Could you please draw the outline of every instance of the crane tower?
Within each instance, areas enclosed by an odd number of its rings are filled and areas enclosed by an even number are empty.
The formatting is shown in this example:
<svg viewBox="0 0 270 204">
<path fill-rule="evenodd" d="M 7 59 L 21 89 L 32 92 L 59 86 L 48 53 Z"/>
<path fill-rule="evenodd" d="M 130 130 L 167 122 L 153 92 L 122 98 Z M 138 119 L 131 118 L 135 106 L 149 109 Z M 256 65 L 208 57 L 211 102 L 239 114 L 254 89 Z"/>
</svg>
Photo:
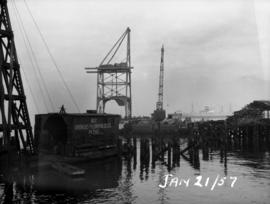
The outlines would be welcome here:
<svg viewBox="0 0 270 204">
<path fill-rule="evenodd" d="M 9 152 L 15 146 L 19 152 L 21 150 L 20 146 L 22 144 L 23 150 L 32 152 L 30 153 L 34 153 L 34 144 L 31 125 L 27 106 L 26 102 L 26 98 L 22 81 L 20 70 L 20 64 L 19 66 L 14 39 L 14 35 L 12 29 L 6 0 L 0 0 L 0 38 L 1 42 L 0 49 L 0 113 L 0 135 L 4 136 L 0 140 L 0 148 L 4 151 Z"/>
<path fill-rule="evenodd" d="M 156 110 L 163 110 L 163 89 L 164 73 L 164 46 L 162 46 L 161 51 L 161 59 L 160 68 L 159 85 L 158 102 L 156 104 Z"/>
<path fill-rule="evenodd" d="M 153 119 L 156 121 L 161 121 L 165 119 L 166 112 L 165 111 L 163 108 L 163 90 L 164 72 L 164 47 L 162 44 L 161 53 L 160 71 L 159 80 L 159 87 L 158 96 L 158 100 L 156 104 L 156 109 L 152 115 Z"/>
<path fill-rule="evenodd" d="M 129 120 L 132 116 L 132 109 L 131 86 L 131 71 L 134 67 L 131 67 L 130 42 L 130 28 L 128 27 L 111 49 L 102 61 L 99 66 L 93 68 L 89 67 L 85 68 L 87 73 L 97 73 L 97 103 L 96 108 L 98 113 L 105 113 L 105 106 L 107 102 L 111 100 L 115 100 L 119 106 L 125 106 L 125 118 Z M 114 58 L 122 44 L 125 38 L 126 40 L 126 53 L 125 60 L 119 63 L 112 63 L 113 58 Z"/>
</svg>

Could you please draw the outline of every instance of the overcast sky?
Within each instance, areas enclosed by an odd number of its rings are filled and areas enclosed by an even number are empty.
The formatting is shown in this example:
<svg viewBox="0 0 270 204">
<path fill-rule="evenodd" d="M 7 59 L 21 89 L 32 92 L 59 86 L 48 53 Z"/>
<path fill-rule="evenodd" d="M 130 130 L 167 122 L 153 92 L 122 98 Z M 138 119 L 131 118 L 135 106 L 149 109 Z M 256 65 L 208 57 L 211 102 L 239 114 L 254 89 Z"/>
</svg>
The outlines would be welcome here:
<svg viewBox="0 0 270 204">
<path fill-rule="evenodd" d="M 132 75 L 132 95 L 133 115 L 148 115 L 154 110 L 157 99 L 160 58 L 160 48 L 164 43 L 165 55 L 164 107 L 169 112 L 179 111 L 190 112 L 193 102 L 195 111 L 200 111 L 207 105 L 218 111 L 223 107 L 224 112 L 228 112 L 230 103 L 234 111 L 255 100 L 267 100 L 270 96 L 269 88 L 270 30 L 270 3 L 262 0 L 179 0 L 175 1 L 161 0 L 150 0 L 146 1 L 130 0 L 124 1 L 118 0 L 56 0 L 28 0 L 28 5 L 56 61 L 82 112 L 88 109 L 95 109 L 96 103 L 96 76 L 85 73 L 84 67 L 93 67 L 98 66 L 104 56 L 127 27 L 131 27 L 131 62 L 134 69 Z M 36 57 L 48 90 L 53 100 L 55 111 L 64 103 L 67 108 L 67 112 L 77 112 L 68 95 L 27 10 L 23 0 L 16 0 L 15 3 L 22 20 Z M 13 0 L 8 3 L 19 58 L 21 66 L 30 114 L 46 113 L 45 103 L 49 106 L 48 98 L 43 98 L 39 87 L 37 75 L 31 63 L 17 19 Z M 115 102 L 108 102 L 106 112 L 123 113 L 124 108 L 118 108 Z M 29 86 L 31 86 L 33 96 L 31 96 Z M 34 100 L 37 104 L 35 109 Z"/>
</svg>

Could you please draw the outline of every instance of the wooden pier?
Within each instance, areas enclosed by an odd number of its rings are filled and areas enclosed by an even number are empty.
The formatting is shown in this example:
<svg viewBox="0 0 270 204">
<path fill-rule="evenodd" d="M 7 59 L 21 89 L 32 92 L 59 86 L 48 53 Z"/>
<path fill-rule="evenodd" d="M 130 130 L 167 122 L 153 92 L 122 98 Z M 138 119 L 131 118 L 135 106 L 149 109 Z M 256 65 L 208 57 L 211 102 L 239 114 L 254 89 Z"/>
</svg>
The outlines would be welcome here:
<svg viewBox="0 0 270 204">
<path fill-rule="evenodd" d="M 141 171 L 148 171 L 150 158 L 151 158 L 151 164 L 153 169 L 156 165 L 156 161 L 160 161 L 167 167 L 169 171 L 180 164 L 180 157 L 187 161 L 196 169 L 200 168 L 199 152 L 202 152 L 202 159 L 207 161 L 207 160 L 211 159 L 211 152 L 216 151 L 220 152 L 221 162 L 224 162 L 224 166 L 226 171 L 227 159 L 227 152 L 231 151 L 244 152 L 251 152 L 270 151 L 270 101 L 254 101 L 232 115 L 225 120 L 211 121 L 202 121 L 189 123 L 187 134 L 181 135 L 181 133 L 172 135 L 166 135 L 161 132 L 157 132 L 148 136 L 142 135 L 140 136 L 140 153 Z M 125 136 L 126 142 L 125 146 L 134 152 L 129 156 L 136 158 L 136 151 L 137 147 L 136 136 L 130 134 Z M 179 141 L 184 141 L 181 145 Z"/>
<path fill-rule="evenodd" d="M 270 119 L 269 115 L 270 111 L 270 101 L 255 101 L 245 106 L 242 110 L 237 111 L 225 120 L 215 121 L 198 122 L 190 124 L 190 137 L 195 138 L 200 142 L 202 146 L 209 144 L 213 146 L 219 147 L 224 145 L 230 149 L 237 149 L 245 151 L 258 151 L 266 148 L 269 149 L 270 147 Z"/>
</svg>

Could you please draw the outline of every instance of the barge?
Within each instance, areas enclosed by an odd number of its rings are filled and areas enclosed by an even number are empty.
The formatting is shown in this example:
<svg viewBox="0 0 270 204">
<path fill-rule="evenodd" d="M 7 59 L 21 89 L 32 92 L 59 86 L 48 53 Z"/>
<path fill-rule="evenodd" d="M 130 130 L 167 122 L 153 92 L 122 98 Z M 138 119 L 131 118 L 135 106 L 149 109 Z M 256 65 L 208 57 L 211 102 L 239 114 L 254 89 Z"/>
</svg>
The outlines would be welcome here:
<svg viewBox="0 0 270 204">
<path fill-rule="evenodd" d="M 119 151 L 118 142 L 118 136 L 120 116 L 112 114 L 100 114 L 88 112 L 80 114 L 66 113 L 57 113 L 39 114 L 35 116 L 35 140 L 39 156 L 39 161 L 40 165 L 49 165 L 53 162 L 62 162 L 71 163 L 107 157 L 117 155 Z"/>
</svg>

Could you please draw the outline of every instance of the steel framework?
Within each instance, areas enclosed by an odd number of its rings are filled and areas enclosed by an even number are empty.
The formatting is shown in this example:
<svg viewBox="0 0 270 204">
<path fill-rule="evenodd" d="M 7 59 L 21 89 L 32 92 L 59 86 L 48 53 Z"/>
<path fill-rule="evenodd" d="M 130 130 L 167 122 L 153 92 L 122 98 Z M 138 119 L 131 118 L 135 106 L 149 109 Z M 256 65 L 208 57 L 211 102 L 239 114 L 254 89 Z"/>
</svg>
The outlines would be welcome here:
<svg viewBox="0 0 270 204">
<path fill-rule="evenodd" d="M 92 68 L 85 68 L 87 73 L 97 73 L 97 102 L 96 107 L 98 113 L 105 113 L 105 108 L 106 102 L 111 100 L 115 100 L 119 106 L 125 106 L 125 118 L 131 118 L 132 114 L 132 109 L 131 86 L 131 70 L 134 67 L 131 67 L 130 44 L 130 28 L 127 28 L 102 61 L 98 67 Z M 121 46 L 121 45 L 125 38 L 127 42 L 126 58 L 124 62 L 119 63 L 111 64 L 112 59 L 113 59 Z"/>
<path fill-rule="evenodd" d="M 9 152 L 13 144 L 13 138 L 17 148 L 17 150 L 21 150 L 21 144 L 23 150 L 32 152 L 33 154 L 35 151 L 32 130 L 27 106 L 26 101 L 26 97 L 24 91 L 20 70 L 20 66 L 18 62 L 14 40 L 14 37 L 12 29 L 6 0 L 0 0 L 0 69 L 0 111 L 1 115 L 0 120 L 0 132 L 3 136 L 3 139 L 0 145 L 4 150 Z"/>
<path fill-rule="evenodd" d="M 159 122 L 165 119 L 166 115 L 166 111 L 163 108 L 163 90 L 164 72 L 164 47 L 162 44 L 161 53 L 160 71 L 159 80 L 158 98 L 158 100 L 156 104 L 156 109 L 152 114 L 152 118 L 157 122 Z M 159 126 L 160 128 L 160 123 Z"/>
<path fill-rule="evenodd" d="M 158 101 L 156 104 L 156 109 L 159 110 L 163 110 L 163 89 L 164 73 L 164 47 L 162 44 L 161 52 L 161 56 L 160 69 L 159 84 Z"/>
</svg>

